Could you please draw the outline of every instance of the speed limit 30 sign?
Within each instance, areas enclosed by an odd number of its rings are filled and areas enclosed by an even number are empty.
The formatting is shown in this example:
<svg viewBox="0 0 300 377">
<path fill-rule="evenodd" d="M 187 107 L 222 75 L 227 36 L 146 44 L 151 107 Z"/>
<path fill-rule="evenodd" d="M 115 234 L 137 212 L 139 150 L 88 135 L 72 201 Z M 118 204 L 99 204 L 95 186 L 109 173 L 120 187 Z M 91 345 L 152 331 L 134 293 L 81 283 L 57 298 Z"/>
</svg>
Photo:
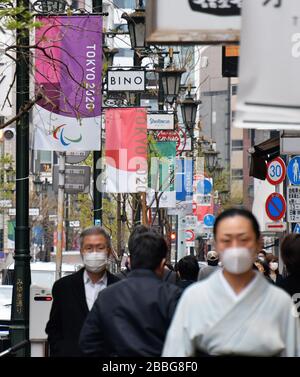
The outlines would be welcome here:
<svg viewBox="0 0 300 377">
<path fill-rule="evenodd" d="M 268 163 L 267 168 L 267 177 L 266 177 L 269 183 L 273 185 L 278 185 L 284 181 L 286 174 L 286 167 L 285 163 L 281 157 L 278 157 Z"/>
</svg>

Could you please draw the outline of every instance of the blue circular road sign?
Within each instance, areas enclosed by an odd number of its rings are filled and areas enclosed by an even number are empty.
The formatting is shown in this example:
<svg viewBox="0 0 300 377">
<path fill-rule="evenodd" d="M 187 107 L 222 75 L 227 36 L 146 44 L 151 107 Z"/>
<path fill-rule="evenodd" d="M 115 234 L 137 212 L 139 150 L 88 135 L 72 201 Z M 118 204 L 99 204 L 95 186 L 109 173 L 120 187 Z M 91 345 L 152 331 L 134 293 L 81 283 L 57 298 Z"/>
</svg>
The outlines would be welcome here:
<svg viewBox="0 0 300 377">
<path fill-rule="evenodd" d="M 295 156 L 297 157 L 292 158 L 290 162 L 289 163 L 287 171 L 288 177 L 290 181 L 293 185 L 300 185 L 300 156 Z"/>
<path fill-rule="evenodd" d="M 204 216 L 203 222 L 206 227 L 213 227 L 214 225 L 215 220 L 215 216 L 211 214 L 208 214 Z"/>
<path fill-rule="evenodd" d="M 197 193 L 200 194 L 207 195 L 211 193 L 212 189 L 212 183 L 207 179 L 201 179 L 197 184 Z"/>
<path fill-rule="evenodd" d="M 286 202 L 284 198 L 281 194 L 277 193 L 273 193 L 267 198 L 265 207 L 267 215 L 271 220 L 276 221 L 280 220 L 285 215 L 286 209 Z"/>
</svg>

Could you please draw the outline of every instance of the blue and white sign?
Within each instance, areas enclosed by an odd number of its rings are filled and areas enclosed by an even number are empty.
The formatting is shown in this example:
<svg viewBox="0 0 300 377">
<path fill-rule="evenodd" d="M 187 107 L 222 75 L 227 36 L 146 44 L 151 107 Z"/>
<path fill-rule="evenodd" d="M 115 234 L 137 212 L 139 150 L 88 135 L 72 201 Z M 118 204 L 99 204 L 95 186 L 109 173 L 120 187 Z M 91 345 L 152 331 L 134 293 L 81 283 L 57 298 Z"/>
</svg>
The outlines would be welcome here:
<svg viewBox="0 0 300 377">
<path fill-rule="evenodd" d="M 298 222 L 294 228 L 293 232 L 296 233 L 300 234 L 300 225 Z"/>
<path fill-rule="evenodd" d="M 207 195 L 211 193 L 212 189 L 212 182 L 208 179 L 201 179 L 197 184 L 197 194 Z"/>
<path fill-rule="evenodd" d="M 176 162 L 177 166 L 175 183 L 176 197 L 176 201 L 192 201 L 193 197 L 193 160 L 190 158 L 186 158 L 184 159 L 177 159 Z"/>
<path fill-rule="evenodd" d="M 290 180 L 291 184 L 296 185 L 300 185 L 300 156 L 295 156 L 297 157 L 292 158 L 288 166 L 287 172 L 289 180 Z"/>
<path fill-rule="evenodd" d="M 211 214 L 206 214 L 208 215 L 205 215 L 203 220 L 204 226 L 208 228 L 212 228 L 214 226 L 215 220 L 215 216 Z"/>
</svg>

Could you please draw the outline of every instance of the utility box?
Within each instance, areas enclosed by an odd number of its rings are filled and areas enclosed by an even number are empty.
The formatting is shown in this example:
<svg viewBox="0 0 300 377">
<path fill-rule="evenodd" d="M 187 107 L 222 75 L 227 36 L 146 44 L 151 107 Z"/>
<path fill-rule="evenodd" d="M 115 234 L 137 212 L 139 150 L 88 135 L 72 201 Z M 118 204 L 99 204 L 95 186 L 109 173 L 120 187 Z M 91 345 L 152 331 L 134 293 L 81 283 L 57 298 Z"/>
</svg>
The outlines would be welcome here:
<svg viewBox="0 0 300 377">
<path fill-rule="evenodd" d="M 31 285 L 30 289 L 29 328 L 29 336 L 31 344 L 31 357 L 43 357 L 47 356 L 47 335 L 45 332 L 45 328 L 47 323 L 49 319 L 52 302 L 53 298 L 52 297 L 51 288 L 40 287 L 36 285 Z"/>
</svg>

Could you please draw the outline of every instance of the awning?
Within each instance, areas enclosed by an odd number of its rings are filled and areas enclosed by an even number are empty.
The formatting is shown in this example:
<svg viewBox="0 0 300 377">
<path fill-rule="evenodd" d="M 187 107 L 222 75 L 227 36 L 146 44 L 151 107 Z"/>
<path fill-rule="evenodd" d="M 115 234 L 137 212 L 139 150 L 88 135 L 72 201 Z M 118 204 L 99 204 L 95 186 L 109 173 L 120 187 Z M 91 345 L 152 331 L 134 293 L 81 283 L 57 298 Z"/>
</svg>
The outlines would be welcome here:
<svg viewBox="0 0 300 377">
<path fill-rule="evenodd" d="M 280 155 L 280 136 L 273 138 L 271 138 L 253 147 L 250 152 L 251 154 L 251 160 L 250 171 L 249 175 L 254 177 L 258 179 L 265 180 L 267 173 L 267 162 L 272 160 Z"/>
</svg>

